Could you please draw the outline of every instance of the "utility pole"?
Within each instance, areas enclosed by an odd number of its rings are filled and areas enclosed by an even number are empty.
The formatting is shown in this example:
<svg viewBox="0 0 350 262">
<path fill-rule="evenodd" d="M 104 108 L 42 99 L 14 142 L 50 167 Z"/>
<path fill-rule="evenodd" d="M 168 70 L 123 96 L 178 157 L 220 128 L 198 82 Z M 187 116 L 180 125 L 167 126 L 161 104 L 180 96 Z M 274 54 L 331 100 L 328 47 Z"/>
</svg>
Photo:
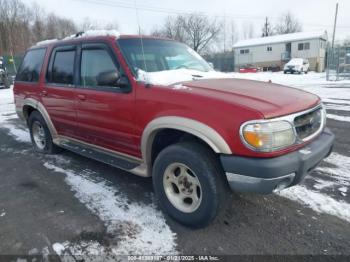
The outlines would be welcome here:
<svg viewBox="0 0 350 262">
<path fill-rule="evenodd" d="M 334 24 L 333 32 L 332 45 L 332 51 L 334 48 L 335 37 L 336 29 L 337 20 L 338 12 L 338 2 L 336 5 L 336 10 Z"/>
<path fill-rule="evenodd" d="M 331 60 L 329 56 L 327 59 L 327 80 L 329 80 L 330 61 L 333 65 L 334 61 L 334 47 L 335 39 L 336 29 L 338 13 L 338 8 L 339 4 L 337 2 L 336 7 L 334 23 L 333 34 L 332 38 L 331 53 Z M 338 79 L 338 65 L 337 67 L 337 81 Z"/>
</svg>

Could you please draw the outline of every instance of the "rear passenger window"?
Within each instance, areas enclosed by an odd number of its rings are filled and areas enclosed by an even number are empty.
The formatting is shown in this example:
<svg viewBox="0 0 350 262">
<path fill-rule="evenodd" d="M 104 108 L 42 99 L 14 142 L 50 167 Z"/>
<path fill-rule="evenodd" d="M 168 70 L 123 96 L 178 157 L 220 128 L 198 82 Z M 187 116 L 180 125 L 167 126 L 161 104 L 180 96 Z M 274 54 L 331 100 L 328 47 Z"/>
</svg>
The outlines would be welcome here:
<svg viewBox="0 0 350 262">
<path fill-rule="evenodd" d="M 16 79 L 17 81 L 32 82 L 38 82 L 45 55 L 46 49 L 42 48 L 41 49 L 29 50 L 26 54 L 19 69 Z"/>
<path fill-rule="evenodd" d="M 60 50 L 56 51 L 51 59 L 53 59 L 54 60 L 50 62 L 50 66 L 48 74 L 48 82 L 58 84 L 69 85 L 73 85 L 74 79 L 74 69 L 75 53 L 76 53 L 75 49 L 73 50 L 64 50 L 60 51 Z"/>
<path fill-rule="evenodd" d="M 81 66 L 81 83 L 83 87 L 98 87 L 99 85 L 97 81 L 98 76 L 102 73 L 117 71 L 118 69 L 108 51 L 104 49 L 87 49 L 82 51 Z"/>
</svg>

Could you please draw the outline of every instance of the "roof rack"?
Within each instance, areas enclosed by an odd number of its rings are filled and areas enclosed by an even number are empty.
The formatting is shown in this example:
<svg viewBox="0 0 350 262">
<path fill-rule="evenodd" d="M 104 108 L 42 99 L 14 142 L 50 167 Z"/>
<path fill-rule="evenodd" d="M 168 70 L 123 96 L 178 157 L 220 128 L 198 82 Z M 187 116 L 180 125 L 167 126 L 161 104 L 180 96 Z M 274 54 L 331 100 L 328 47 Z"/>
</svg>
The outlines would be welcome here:
<svg viewBox="0 0 350 262">
<path fill-rule="evenodd" d="M 84 32 L 84 31 L 77 32 L 77 33 L 66 37 L 62 39 L 53 39 L 41 41 L 36 43 L 36 46 L 40 45 L 44 45 L 48 44 L 61 40 L 65 40 L 78 38 L 83 37 L 89 37 L 106 36 L 110 36 L 118 38 L 120 37 L 120 33 L 116 30 L 88 30 Z"/>
</svg>

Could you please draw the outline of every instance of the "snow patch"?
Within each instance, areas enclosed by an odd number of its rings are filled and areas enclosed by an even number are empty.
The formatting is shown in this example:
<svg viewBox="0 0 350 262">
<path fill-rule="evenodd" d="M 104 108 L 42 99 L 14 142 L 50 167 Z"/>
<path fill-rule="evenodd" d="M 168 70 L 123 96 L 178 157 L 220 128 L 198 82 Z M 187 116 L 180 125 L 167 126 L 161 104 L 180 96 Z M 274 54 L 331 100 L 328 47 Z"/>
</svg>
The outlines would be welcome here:
<svg viewBox="0 0 350 262">
<path fill-rule="evenodd" d="M 195 70 L 187 69 L 182 69 L 170 70 L 155 72 L 146 72 L 139 69 L 138 74 L 137 81 L 141 81 L 149 84 L 167 86 L 182 82 L 198 80 L 205 79 L 213 79 L 228 78 L 232 78 L 229 74 L 218 72 L 213 70 L 213 71 L 204 72 Z"/>
<path fill-rule="evenodd" d="M 31 143 L 31 139 L 28 131 L 20 129 L 14 125 L 10 124 L 5 124 L 0 127 L 8 129 L 10 135 L 15 139 L 20 142 L 29 143 Z"/>
<path fill-rule="evenodd" d="M 314 186 L 313 184 L 313 187 L 318 190 L 322 190 L 322 189 L 331 187 L 335 185 L 336 183 L 330 181 L 326 181 L 318 179 L 316 179 L 316 183 L 317 182 Z"/>
<path fill-rule="evenodd" d="M 348 116 L 343 116 L 332 114 L 327 113 L 327 118 L 343 122 L 350 122 L 350 117 Z"/>
<path fill-rule="evenodd" d="M 297 186 L 299 185 L 293 187 L 285 189 L 276 194 L 281 196 L 298 202 L 307 206 L 315 211 L 319 213 L 324 213 L 336 216 L 346 221 L 350 222 L 350 204 L 342 201 L 338 201 L 324 194 L 310 190 L 303 186 Z"/>
<path fill-rule="evenodd" d="M 116 30 L 88 30 L 84 32 L 83 32 L 77 36 L 77 34 L 74 34 L 70 36 L 65 37 L 63 40 L 74 39 L 82 37 L 89 37 L 106 36 L 111 36 L 117 38 L 121 37 L 120 36 L 120 32 Z"/>
<path fill-rule="evenodd" d="M 173 90 L 186 90 L 190 91 L 193 89 L 191 88 L 181 84 L 178 84 L 173 86 Z"/>
<path fill-rule="evenodd" d="M 54 243 L 52 246 L 53 250 L 57 253 L 55 254 L 62 255 L 65 249 L 65 248 L 62 244 L 58 243 Z"/>
<path fill-rule="evenodd" d="M 273 36 L 257 38 L 242 40 L 236 43 L 233 47 L 236 48 L 252 46 L 270 44 L 276 43 L 287 42 L 309 39 L 320 38 L 327 40 L 327 33 L 324 31 L 313 31 L 309 32 L 301 32 L 286 34 Z"/>
<path fill-rule="evenodd" d="M 54 43 L 58 41 L 58 39 L 47 39 L 49 40 L 44 40 L 36 43 L 36 46 L 47 45 L 48 45 L 52 43 Z"/>
<path fill-rule="evenodd" d="M 97 182 L 93 181 L 83 174 L 78 174 L 73 171 L 59 167 L 47 162 L 43 165 L 49 169 L 66 175 L 65 180 L 74 192 L 76 197 L 84 204 L 104 222 L 107 228 L 108 235 L 116 235 L 118 242 L 112 249 L 113 254 L 119 255 L 140 254 L 172 254 L 176 253 L 176 244 L 175 242 L 176 234 L 172 232 L 166 223 L 163 214 L 152 205 L 146 205 L 128 201 L 127 197 L 120 192 L 115 188 L 109 185 L 104 181 Z M 69 246 L 69 250 L 80 250 L 82 243 L 77 245 Z M 93 241 L 91 244 L 87 243 L 90 248 L 95 249 L 90 245 L 97 245 Z M 101 248 L 97 246 L 97 251 Z"/>
</svg>

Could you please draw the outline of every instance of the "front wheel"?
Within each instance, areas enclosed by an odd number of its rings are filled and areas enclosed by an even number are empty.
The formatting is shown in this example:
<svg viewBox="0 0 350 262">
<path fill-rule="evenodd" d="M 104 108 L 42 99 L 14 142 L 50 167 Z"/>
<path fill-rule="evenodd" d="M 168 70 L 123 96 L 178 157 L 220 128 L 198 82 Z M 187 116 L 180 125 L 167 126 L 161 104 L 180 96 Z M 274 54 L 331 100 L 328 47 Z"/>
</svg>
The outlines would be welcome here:
<svg viewBox="0 0 350 262">
<path fill-rule="evenodd" d="M 30 116 L 28 120 L 28 128 L 29 126 L 31 140 L 35 150 L 40 153 L 49 154 L 59 153 L 62 150 L 54 144 L 52 138 L 51 134 L 44 119 L 41 114 L 37 111 L 35 111 L 30 114 Z"/>
<path fill-rule="evenodd" d="M 204 146 L 200 144 L 192 142 L 185 142 L 169 146 L 163 150 L 158 156 L 154 164 L 153 173 L 153 179 L 154 189 L 160 203 L 161 208 L 173 218 L 183 224 L 192 227 L 203 227 L 209 224 L 216 216 L 224 204 L 228 190 L 227 183 L 224 179 L 223 171 L 214 153 Z"/>
</svg>

